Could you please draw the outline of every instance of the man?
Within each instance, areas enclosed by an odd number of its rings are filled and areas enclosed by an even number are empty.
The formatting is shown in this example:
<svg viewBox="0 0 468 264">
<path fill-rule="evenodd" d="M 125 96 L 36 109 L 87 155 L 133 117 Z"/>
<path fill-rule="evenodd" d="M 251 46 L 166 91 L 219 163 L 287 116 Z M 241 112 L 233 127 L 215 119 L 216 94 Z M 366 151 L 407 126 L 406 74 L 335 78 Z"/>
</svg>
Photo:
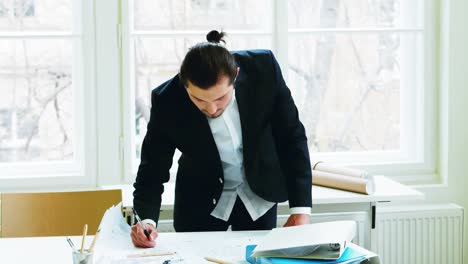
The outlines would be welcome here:
<svg viewBox="0 0 468 264">
<path fill-rule="evenodd" d="M 208 42 L 198 44 L 191 48 L 184 59 L 179 74 L 153 90 L 151 115 L 142 149 L 141 162 L 135 184 L 134 207 L 150 232 L 148 239 L 139 225 L 132 226 L 132 241 L 138 247 L 155 247 L 156 229 L 161 203 L 161 196 L 164 190 L 163 184 L 169 180 L 169 172 L 176 147 L 181 152 L 176 181 L 174 211 L 174 227 L 177 232 L 200 231 L 222 231 L 231 226 L 233 230 L 266 230 L 276 227 L 277 203 L 289 200 L 291 214 L 285 226 L 305 224 L 310 222 L 311 194 L 311 169 L 304 127 L 299 120 L 297 109 L 282 76 L 280 68 L 271 51 L 260 50 L 229 52 L 222 44 L 224 34 L 212 30 L 207 36 Z"/>
</svg>

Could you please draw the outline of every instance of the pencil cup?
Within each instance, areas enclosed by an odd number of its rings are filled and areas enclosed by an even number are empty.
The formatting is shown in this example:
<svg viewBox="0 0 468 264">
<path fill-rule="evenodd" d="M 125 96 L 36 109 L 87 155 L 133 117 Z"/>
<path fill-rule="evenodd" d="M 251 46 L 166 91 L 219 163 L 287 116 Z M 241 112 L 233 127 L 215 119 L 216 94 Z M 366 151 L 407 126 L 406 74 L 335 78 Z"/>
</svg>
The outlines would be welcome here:
<svg viewBox="0 0 468 264">
<path fill-rule="evenodd" d="M 93 256 L 94 252 L 88 252 L 87 250 L 83 250 L 83 253 L 80 252 L 80 250 L 77 250 L 72 252 L 73 260 L 73 264 L 92 264 L 93 262 Z"/>
</svg>

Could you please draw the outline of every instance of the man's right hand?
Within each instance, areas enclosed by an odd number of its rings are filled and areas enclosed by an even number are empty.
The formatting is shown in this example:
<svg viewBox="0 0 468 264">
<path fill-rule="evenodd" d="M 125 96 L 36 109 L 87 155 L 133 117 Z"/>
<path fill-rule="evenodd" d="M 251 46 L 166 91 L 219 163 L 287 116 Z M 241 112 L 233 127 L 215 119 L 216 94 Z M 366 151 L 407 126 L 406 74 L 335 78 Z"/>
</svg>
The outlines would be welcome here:
<svg viewBox="0 0 468 264">
<path fill-rule="evenodd" d="M 151 248 L 155 247 L 156 243 L 155 239 L 156 239 L 158 235 L 157 231 L 153 225 L 147 224 L 146 223 L 146 228 L 150 234 L 149 239 L 145 234 L 143 228 L 138 224 L 132 226 L 131 236 L 133 244 L 137 247 L 147 248 Z"/>
</svg>

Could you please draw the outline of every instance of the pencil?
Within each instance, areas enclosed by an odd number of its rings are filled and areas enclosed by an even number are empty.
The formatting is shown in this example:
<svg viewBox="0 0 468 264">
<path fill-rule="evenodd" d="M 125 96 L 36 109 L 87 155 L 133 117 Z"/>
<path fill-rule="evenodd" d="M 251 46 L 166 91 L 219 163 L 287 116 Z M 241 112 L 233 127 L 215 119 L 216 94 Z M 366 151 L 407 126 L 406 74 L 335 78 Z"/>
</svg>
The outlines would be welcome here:
<svg viewBox="0 0 468 264">
<path fill-rule="evenodd" d="M 100 232 L 100 228 L 99 228 L 96 233 L 92 241 L 89 249 L 88 252 L 92 252 L 94 248 L 97 238 Z"/>
<path fill-rule="evenodd" d="M 222 260 L 209 257 L 205 257 L 205 261 L 206 260 L 210 262 L 221 264 L 232 264 L 234 263 Z"/>
<path fill-rule="evenodd" d="M 82 244 L 81 245 L 80 253 L 83 253 L 85 241 L 87 233 L 88 226 L 86 225 L 88 224 L 85 224 L 83 230 Z"/>
<path fill-rule="evenodd" d="M 137 258 L 144 257 L 159 256 L 174 255 L 177 253 L 175 252 L 156 252 L 150 253 L 152 252 L 146 252 L 148 253 L 134 254 L 127 255 L 127 258 Z"/>
</svg>

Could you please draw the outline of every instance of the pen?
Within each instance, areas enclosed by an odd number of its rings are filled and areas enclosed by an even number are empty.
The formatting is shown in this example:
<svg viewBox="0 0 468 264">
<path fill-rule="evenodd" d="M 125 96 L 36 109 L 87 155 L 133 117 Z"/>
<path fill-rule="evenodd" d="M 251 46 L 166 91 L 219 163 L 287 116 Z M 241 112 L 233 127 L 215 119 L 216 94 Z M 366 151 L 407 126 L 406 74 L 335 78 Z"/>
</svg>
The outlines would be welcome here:
<svg viewBox="0 0 468 264">
<path fill-rule="evenodd" d="M 132 207 L 133 213 L 137 221 L 141 227 L 142 227 L 147 238 L 150 239 L 150 234 L 146 228 L 141 221 L 141 220 L 136 211 L 134 208 L 133 209 Z"/>
<path fill-rule="evenodd" d="M 70 238 L 70 237 L 67 236 L 66 239 L 68 243 L 74 252 L 75 251 L 76 251 L 75 245 L 74 244 Z"/>
</svg>

